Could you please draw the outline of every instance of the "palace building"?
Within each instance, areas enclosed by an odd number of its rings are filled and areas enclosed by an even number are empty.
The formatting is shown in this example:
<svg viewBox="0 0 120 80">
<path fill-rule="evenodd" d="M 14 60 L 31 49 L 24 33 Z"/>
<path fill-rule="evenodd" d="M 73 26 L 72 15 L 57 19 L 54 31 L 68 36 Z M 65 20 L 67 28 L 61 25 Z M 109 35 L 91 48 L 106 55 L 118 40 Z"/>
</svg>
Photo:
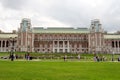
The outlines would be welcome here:
<svg viewBox="0 0 120 80">
<path fill-rule="evenodd" d="M 99 53 L 113 53 L 118 54 L 120 50 L 120 34 L 115 34 L 105 33 L 102 27 L 102 25 L 98 19 L 92 20 L 89 28 L 73 28 L 55 27 L 50 27 L 46 28 L 40 27 L 32 27 L 30 19 L 25 18 L 21 20 L 20 27 L 18 30 L 19 31 L 14 31 L 11 33 L 5 33 L 1 31 L 0 32 L 0 52 L 7 52 L 13 50 L 13 51 L 28 52 L 32 52 L 49 53 L 94 53 L 92 52 Z"/>
</svg>

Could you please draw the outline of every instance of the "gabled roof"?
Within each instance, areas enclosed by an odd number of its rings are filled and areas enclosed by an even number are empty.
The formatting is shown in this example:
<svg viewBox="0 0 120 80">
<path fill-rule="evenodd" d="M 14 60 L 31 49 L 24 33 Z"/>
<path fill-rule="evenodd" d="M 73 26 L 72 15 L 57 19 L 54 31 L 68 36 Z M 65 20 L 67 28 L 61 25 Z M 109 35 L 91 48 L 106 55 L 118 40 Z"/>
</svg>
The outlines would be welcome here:
<svg viewBox="0 0 120 80">
<path fill-rule="evenodd" d="M 0 33 L 0 38 L 14 38 L 19 36 L 17 34 L 9 33 Z"/>
<path fill-rule="evenodd" d="M 35 27 L 32 29 L 33 33 L 89 33 L 89 32 L 88 28 L 78 28 L 76 29 L 72 28 L 68 28 L 58 27 L 54 27 L 46 28 L 46 29 L 42 27 Z"/>
<path fill-rule="evenodd" d="M 116 34 L 105 34 L 104 37 L 104 39 L 120 39 L 120 35 Z"/>
</svg>

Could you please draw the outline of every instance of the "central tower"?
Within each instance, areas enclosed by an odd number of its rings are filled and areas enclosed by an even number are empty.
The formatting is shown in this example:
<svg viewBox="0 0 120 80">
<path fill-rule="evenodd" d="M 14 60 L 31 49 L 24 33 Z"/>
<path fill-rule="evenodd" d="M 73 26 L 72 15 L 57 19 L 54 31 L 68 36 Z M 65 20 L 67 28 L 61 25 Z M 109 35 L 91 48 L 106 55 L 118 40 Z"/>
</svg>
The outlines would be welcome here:
<svg viewBox="0 0 120 80">
<path fill-rule="evenodd" d="M 95 19 L 91 21 L 90 29 L 88 30 L 90 30 L 89 39 L 89 51 L 92 52 L 98 53 L 102 51 L 104 50 L 102 50 L 104 45 L 103 42 L 104 44 L 104 33 L 102 27 L 102 25 L 98 19 Z"/>
<path fill-rule="evenodd" d="M 18 31 L 18 44 L 19 46 L 18 47 L 19 51 L 30 52 L 34 51 L 33 50 L 33 45 L 34 41 L 33 43 L 34 37 L 34 36 L 32 32 L 31 25 L 31 21 L 32 20 L 26 18 L 22 19 L 22 20 L 20 24 L 20 29 Z"/>
</svg>

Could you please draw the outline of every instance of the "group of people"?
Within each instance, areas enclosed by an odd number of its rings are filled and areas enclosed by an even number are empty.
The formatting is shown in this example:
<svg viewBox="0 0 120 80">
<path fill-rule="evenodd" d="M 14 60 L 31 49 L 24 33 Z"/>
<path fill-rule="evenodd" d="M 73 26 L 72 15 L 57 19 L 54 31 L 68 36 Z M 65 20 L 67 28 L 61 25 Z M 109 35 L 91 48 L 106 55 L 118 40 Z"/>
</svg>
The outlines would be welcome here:
<svg viewBox="0 0 120 80">
<path fill-rule="evenodd" d="M 94 56 L 94 61 L 97 62 L 102 61 L 106 61 L 106 60 L 105 56 L 101 57 L 97 56 Z M 118 58 L 118 63 L 120 60 L 120 55 Z M 114 61 L 114 60 L 113 56 L 111 60 Z"/>
<path fill-rule="evenodd" d="M 9 59 L 11 59 L 11 61 L 14 61 L 14 59 L 18 59 L 18 55 L 17 55 L 14 53 L 10 53 Z"/>
<path fill-rule="evenodd" d="M 18 59 L 18 55 L 14 53 L 10 53 L 9 59 L 12 61 L 14 61 L 14 59 Z M 31 60 L 30 54 L 28 53 L 25 54 L 25 59 L 27 60 Z"/>
<path fill-rule="evenodd" d="M 106 61 L 107 60 L 105 56 L 101 56 L 99 57 L 98 55 L 94 55 L 93 61 L 94 60 L 96 62 L 102 61 Z M 18 59 L 18 55 L 14 53 L 10 53 L 9 59 L 11 59 L 11 61 L 14 61 L 14 59 Z M 32 56 L 31 58 L 30 53 L 26 53 L 24 57 L 25 57 L 26 60 L 32 60 Z M 63 55 L 65 56 L 63 58 L 65 62 L 67 59 L 67 55 Z M 78 53 L 77 59 L 78 58 L 79 61 L 81 59 L 81 57 Z M 120 56 L 116 59 L 118 59 L 119 62 L 120 60 Z M 112 56 L 112 61 L 114 61 L 113 57 Z"/>
<path fill-rule="evenodd" d="M 34 57 L 30 56 L 30 53 L 26 53 L 25 55 L 25 59 L 28 60 L 32 60 L 33 58 Z"/>
<path fill-rule="evenodd" d="M 26 55 L 25 53 L 25 58 L 26 60 L 30 60 L 31 59 L 30 54 L 31 53 L 27 53 Z"/>
<path fill-rule="evenodd" d="M 120 61 L 120 55 L 118 58 L 118 61 Z"/>
<path fill-rule="evenodd" d="M 98 61 L 99 63 L 100 60 L 98 56 L 94 56 L 94 60 L 95 62 Z"/>
</svg>

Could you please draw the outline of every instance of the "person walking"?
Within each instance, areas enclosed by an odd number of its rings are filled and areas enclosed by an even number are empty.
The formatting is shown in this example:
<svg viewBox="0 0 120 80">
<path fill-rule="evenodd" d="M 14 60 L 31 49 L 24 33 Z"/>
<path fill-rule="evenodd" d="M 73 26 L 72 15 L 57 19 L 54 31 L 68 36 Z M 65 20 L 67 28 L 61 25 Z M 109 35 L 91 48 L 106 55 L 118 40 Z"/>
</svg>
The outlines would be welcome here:
<svg viewBox="0 0 120 80">
<path fill-rule="evenodd" d="M 12 53 L 10 59 L 11 57 L 11 61 L 14 61 L 14 55 Z"/>
<path fill-rule="evenodd" d="M 80 53 L 78 56 L 78 60 L 80 60 Z"/>
<path fill-rule="evenodd" d="M 65 62 L 67 58 L 67 57 L 65 54 L 64 59 Z"/>
</svg>

